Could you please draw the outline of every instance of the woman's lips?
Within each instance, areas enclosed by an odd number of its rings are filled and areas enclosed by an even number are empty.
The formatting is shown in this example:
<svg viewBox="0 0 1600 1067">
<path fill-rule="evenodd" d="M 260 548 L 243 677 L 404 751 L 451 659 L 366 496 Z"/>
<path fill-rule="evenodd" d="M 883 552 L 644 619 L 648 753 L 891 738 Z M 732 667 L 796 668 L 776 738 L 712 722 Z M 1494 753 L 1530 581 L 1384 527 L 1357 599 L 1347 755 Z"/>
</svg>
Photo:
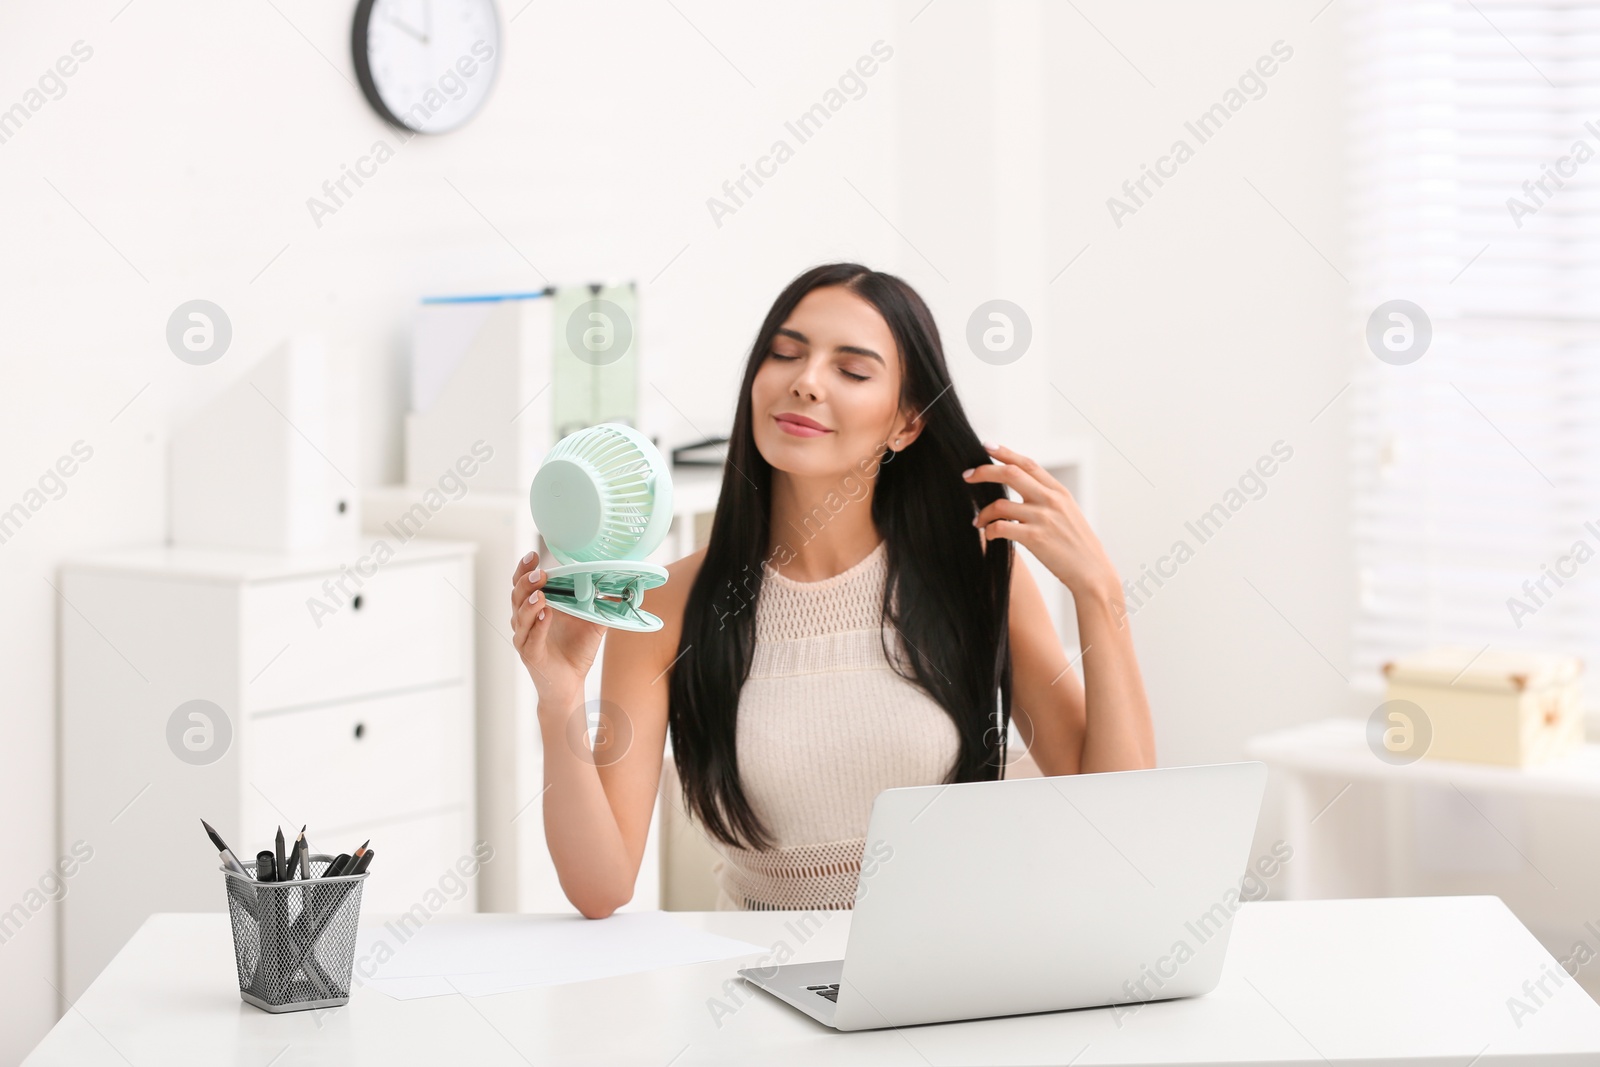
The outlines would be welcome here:
<svg viewBox="0 0 1600 1067">
<path fill-rule="evenodd" d="M 785 432 L 791 435 L 801 437 L 814 437 L 823 435 L 832 431 L 804 424 L 788 419 L 780 417 L 775 417 L 778 426 Z"/>
</svg>

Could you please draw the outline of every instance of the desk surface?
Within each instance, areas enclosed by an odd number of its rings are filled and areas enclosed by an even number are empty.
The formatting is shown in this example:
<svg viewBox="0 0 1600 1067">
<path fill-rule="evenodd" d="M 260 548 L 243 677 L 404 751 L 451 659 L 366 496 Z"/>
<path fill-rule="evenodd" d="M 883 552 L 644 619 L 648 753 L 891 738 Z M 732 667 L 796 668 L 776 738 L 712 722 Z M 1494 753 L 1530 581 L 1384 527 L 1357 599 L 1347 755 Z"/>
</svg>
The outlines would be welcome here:
<svg viewBox="0 0 1600 1067">
<path fill-rule="evenodd" d="M 1600 1064 L 1600 1009 L 1495 896 L 1248 902 L 1236 914 L 1221 984 L 1208 996 L 1144 1004 L 1131 1013 L 1102 1008 L 844 1034 L 821 1025 L 736 978 L 735 968 L 767 961 L 755 956 L 474 999 L 452 996 L 397 1002 L 371 989 L 357 988 L 348 1007 L 271 1016 L 241 1003 L 236 987 L 226 914 L 160 914 L 148 920 L 33 1053 L 25 1064 L 206 1065 L 384 1067 L 420 1063 L 640 1065 L 682 1067 L 701 1064 L 1097 1064 L 1401 1064 L 1538 1064 Z M 792 963 L 840 957 L 853 913 L 838 910 L 796 935 L 795 912 L 674 913 L 701 929 L 792 951 Z M 1509 997 L 1528 999 L 1532 1012 L 1516 1021 L 1506 1005 Z M 1549 994 L 1534 1006 L 1523 985 L 1543 978 Z M 432 922 L 473 922 L 476 916 L 439 917 Z"/>
</svg>

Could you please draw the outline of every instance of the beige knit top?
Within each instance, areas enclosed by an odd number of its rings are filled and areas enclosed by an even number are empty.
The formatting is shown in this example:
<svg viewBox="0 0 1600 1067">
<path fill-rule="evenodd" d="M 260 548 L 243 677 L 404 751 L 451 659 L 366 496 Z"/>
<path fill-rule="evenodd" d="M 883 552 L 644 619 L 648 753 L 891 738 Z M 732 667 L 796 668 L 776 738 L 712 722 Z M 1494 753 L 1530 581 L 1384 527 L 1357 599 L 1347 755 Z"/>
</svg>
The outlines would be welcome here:
<svg viewBox="0 0 1600 1067">
<path fill-rule="evenodd" d="M 887 543 L 881 541 L 868 556 L 839 575 L 813 582 L 794 581 L 766 566 L 756 608 L 756 642 L 750 674 L 739 695 L 735 746 L 742 784 L 753 810 L 774 837 L 774 849 L 735 849 L 708 837 L 720 857 L 714 868 L 719 910 L 851 908 L 853 904 L 871 806 L 878 792 L 889 787 L 942 783 L 955 766 L 961 738 L 948 713 L 923 689 L 895 673 L 884 653 L 882 635 L 907 672 L 904 644 L 880 616 L 887 570 Z"/>
</svg>

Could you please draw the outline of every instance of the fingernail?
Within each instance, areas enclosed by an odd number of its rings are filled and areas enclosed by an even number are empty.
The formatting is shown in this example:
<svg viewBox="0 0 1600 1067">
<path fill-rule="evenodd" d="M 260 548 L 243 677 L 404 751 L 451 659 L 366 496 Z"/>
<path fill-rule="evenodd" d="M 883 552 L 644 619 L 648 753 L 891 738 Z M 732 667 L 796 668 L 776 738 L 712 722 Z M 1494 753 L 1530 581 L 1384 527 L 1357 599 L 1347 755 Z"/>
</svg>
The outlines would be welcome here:
<svg viewBox="0 0 1600 1067">
<path fill-rule="evenodd" d="M 526 554 L 525 554 L 521 561 L 523 563 L 530 563 L 536 554 L 536 550 L 531 550 Z"/>
<path fill-rule="evenodd" d="M 545 611 L 541 610 L 537 616 L 537 621 L 542 621 L 545 616 Z"/>
<path fill-rule="evenodd" d="M 999 446 L 992 442 L 985 441 L 983 444 L 986 449 L 992 451 L 997 450 Z"/>
<path fill-rule="evenodd" d="M 970 468 L 962 472 L 962 477 L 965 478 L 970 477 L 973 473 L 975 468 Z"/>
<path fill-rule="evenodd" d="M 972 525 L 977 528 L 980 524 L 979 519 L 975 516 L 972 521 Z"/>
<path fill-rule="evenodd" d="M 536 568 L 529 572 L 528 578 L 533 582 L 538 582 L 545 575 L 541 568 Z"/>
</svg>

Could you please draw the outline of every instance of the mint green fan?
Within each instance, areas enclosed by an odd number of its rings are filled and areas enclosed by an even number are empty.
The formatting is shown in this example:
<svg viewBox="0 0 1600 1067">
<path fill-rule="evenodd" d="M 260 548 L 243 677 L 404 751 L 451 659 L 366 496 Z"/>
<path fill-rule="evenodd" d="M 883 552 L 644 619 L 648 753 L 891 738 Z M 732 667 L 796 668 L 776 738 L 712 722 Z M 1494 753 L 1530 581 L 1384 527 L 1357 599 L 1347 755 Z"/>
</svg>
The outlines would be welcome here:
<svg viewBox="0 0 1600 1067">
<path fill-rule="evenodd" d="M 622 423 L 601 423 L 575 432 L 561 439 L 546 455 L 529 489 L 532 516 L 557 566 L 546 568 L 545 598 L 551 607 L 573 616 L 614 628 L 643 632 L 660 630 L 663 621 L 640 608 L 646 590 L 666 583 L 666 568 L 644 561 L 663 541 L 672 519 L 672 484 L 669 466 L 650 440 L 633 428 Z"/>
</svg>

